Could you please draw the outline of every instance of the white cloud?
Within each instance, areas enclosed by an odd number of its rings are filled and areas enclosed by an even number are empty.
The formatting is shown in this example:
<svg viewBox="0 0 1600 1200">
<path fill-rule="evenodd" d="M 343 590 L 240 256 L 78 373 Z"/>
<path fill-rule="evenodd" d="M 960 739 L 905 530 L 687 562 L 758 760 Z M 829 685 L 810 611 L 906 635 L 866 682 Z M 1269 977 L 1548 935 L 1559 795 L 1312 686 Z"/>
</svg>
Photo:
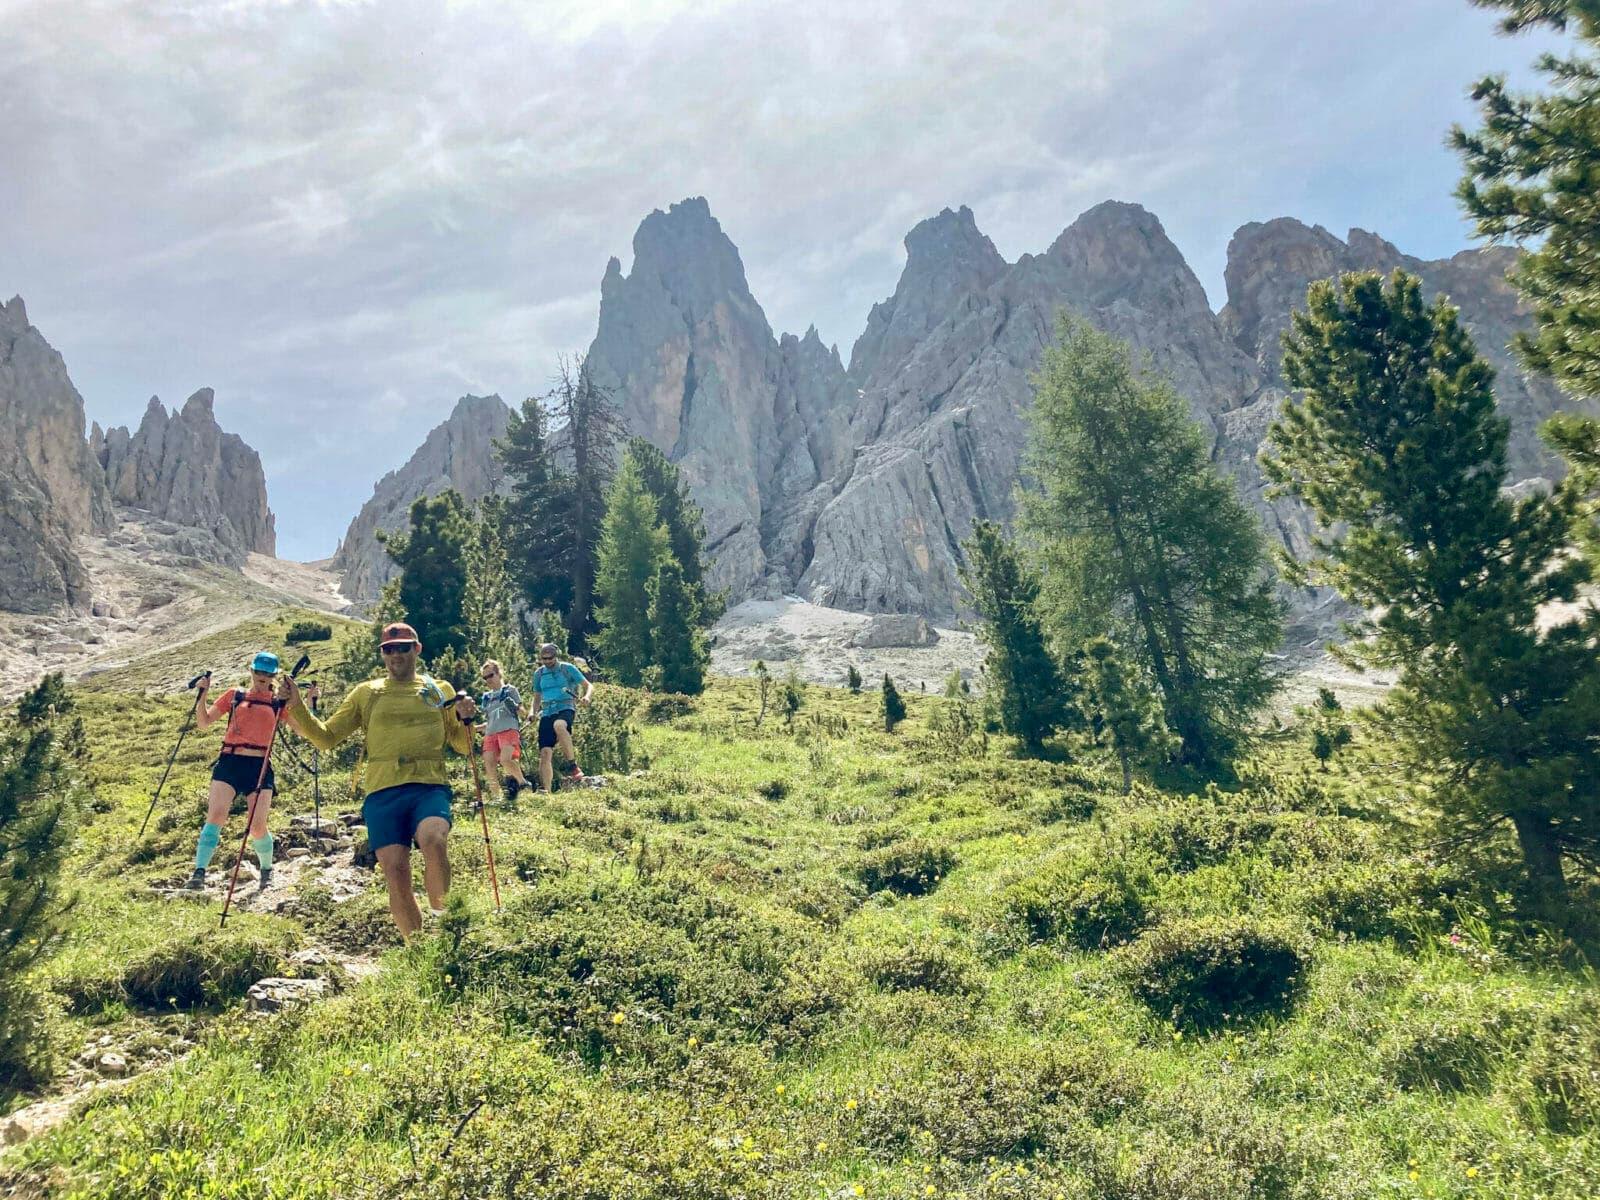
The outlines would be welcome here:
<svg viewBox="0 0 1600 1200">
<path fill-rule="evenodd" d="M 1471 78 L 1529 61 L 1537 46 L 1493 38 L 1491 17 L 1455 0 L 1217 0 L 1203 7 L 1178 0 L 891 0 L 869 3 L 756 0 L 388 0 L 384 3 L 291 0 L 0 0 L 0 204 L 13 234 L 0 249 L 0 293 L 22 292 L 100 419 L 134 419 L 143 397 L 217 386 L 219 412 L 285 473 L 271 483 L 286 552 L 328 549 L 380 470 L 397 465 L 463 389 L 517 397 L 545 386 L 555 353 L 587 345 L 606 257 L 622 257 L 643 214 L 689 195 L 704 195 L 738 247 L 774 329 L 799 332 L 812 322 L 847 355 L 871 303 L 893 291 L 908 228 L 943 207 L 967 204 L 1007 258 L 1042 249 L 1087 206 L 1110 197 L 1140 201 L 1159 215 L 1218 302 L 1224 247 L 1237 224 L 1275 215 L 1378 229 L 1412 251 L 1443 254 L 1465 243 L 1448 193 L 1456 168 L 1441 140 Z"/>
</svg>

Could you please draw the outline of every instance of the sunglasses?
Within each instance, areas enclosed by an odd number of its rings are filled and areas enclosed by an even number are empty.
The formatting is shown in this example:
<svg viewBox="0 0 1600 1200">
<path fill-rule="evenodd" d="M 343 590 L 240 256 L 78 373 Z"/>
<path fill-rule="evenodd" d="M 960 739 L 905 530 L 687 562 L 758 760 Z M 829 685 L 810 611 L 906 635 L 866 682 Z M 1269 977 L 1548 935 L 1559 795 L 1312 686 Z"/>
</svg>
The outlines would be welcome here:
<svg viewBox="0 0 1600 1200">
<path fill-rule="evenodd" d="M 487 680 L 498 677 L 499 672 L 495 671 L 489 671 L 483 673 L 481 677 L 485 680 Z"/>
<path fill-rule="evenodd" d="M 549 663 L 550 662 L 555 662 L 556 660 L 555 656 L 541 656 L 541 661 Z"/>
<path fill-rule="evenodd" d="M 411 641 L 383 644 L 380 648 L 380 654 L 408 653 L 416 649 L 416 643 Z"/>
</svg>

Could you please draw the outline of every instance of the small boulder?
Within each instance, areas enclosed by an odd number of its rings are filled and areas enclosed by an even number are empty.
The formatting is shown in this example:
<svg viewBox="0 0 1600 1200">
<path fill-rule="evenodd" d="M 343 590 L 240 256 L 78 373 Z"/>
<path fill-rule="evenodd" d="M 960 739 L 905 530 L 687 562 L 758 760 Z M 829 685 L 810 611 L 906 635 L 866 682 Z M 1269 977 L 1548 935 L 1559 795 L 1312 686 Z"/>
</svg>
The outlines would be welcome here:
<svg viewBox="0 0 1600 1200">
<path fill-rule="evenodd" d="M 291 860 L 308 857 L 311 851 L 307 848 L 302 846 L 298 846 L 289 849 L 284 856 L 287 860 Z"/>
<path fill-rule="evenodd" d="M 876 614 L 852 638 L 850 645 L 859 648 L 900 648 L 933 646 L 939 641 L 939 634 L 923 617 L 912 614 Z"/>
<path fill-rule="evenodd" d="M 96 1062 L 96 1066 L 101 1074 L 116 1077 L 125 1076 L 128 1072 L 128 1064 L 126 1059 L 123 1055 L 109 1051 L 100 1055 Z"/>
<path fill-rule="evenodd" d="M 167 591 L 154 591 L 144 595 L 140 602 L 139 612 L 147 612 L 171 604 L 176 598 L 175 594 Z"/>
<path fill-rule="evenodd" d="M 323 996 L 327 990 L 327 981 L 321 978 L 293 978 L 272 977 L 261 980 L 251 986 L 247 993 L 247 1006 L 253 1011 L 268 1013 L 281 1011 L 292 1006 L 308 1003 Z"/>
<path fill-rule="evenodd" d="M 367 839 L 363 837 L 355 841 L 351 861 L 353 866 L 362 869 L 370 869 L 376 865 L 377 861 L 375 853 L 370 847 Z"/>
</svg>

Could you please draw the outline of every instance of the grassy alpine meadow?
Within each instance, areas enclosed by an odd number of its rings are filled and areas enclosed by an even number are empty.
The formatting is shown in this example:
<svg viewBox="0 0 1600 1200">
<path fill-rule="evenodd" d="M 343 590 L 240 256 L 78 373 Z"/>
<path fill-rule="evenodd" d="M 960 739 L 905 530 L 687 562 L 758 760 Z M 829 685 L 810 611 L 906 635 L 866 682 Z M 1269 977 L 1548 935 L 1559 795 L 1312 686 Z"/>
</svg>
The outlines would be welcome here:
<svg viewBox="0 0 1600 1200">
<path fill-rule="evenodd" d="M 541 1197 L 1035 1197 L 1200 1200 L 1385 1197 L 1589 1200 L 1600 1185 L 1600 997 L 1584 946 L 1512 916 L 1508 846 L 1441 860 L 1391 786 L 1381 748 L 1356 742 L 1321 769 L 1300 727 L 1267 737 L 1233 782 L 1138 781 L 1128 796 L 1110 753 L 1077 740 L 1050 761 L 1018 759 L 1008 738 L 976 734 L 953 746 L 945 700 L 908 694 L 909 720 L 885 734 L 877 694 L 811 686 L 790 727 L 773 711 L 756 727 L 756 682 L 718 678 L 694 700 L 603 689 L 581 728 L 586 769 L 610 782 L 489 810 L 503 909 L 494 911 L 478 818 L 462 810 L 452 838 L 455 889 L 439 928 L 400 946 L 374 873 L 347 899 L 305 871 L 281 913 L 247 901 L 220 931 L 217 902 L 161 894 L 189 871 L 216 730 L 186 740 L 149 833 L 135 837 L 187 699 L 80 693 L 97 800 L 80 840 L 75 940 L 44 969 L 66 1055 L 105 1038 L 140 1071 L 126 1086 L 87 1093 L 75 1117 L 0 1157 L 0 1180 L 17 1194 L 82 1198 Z M 270 1015 L 245 1012 L 242 992 L 260 976 L 324 973 L 327 998 Z M 350 809 L 352 751 L 323 756 L 323 813 Z M 312 806 L 311 782 L 286 761 L 273 829 Z M 230 865 L 244 817 L 234 816 L 213 870 Z M 347 975 L 336 954 L 378 956 L 373 972 Z M 292 964 L 293 952 L 315 945 L 336 953 L 325 965 Z M 473 792 L 465 761 L 457 760 L 459 802 Z"/>
</svg>

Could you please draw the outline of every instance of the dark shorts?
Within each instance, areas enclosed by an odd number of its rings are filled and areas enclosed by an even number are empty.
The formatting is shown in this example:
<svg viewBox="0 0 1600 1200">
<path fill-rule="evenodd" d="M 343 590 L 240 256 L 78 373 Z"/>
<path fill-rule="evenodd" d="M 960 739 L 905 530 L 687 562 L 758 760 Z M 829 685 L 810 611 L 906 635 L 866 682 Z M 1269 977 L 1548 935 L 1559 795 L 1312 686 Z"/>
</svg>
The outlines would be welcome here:
<svg viewBox="0 0 1600 1200">
<path fill-rule="evenodd" d="M 562 719 L 566 722 L 569 734 L 574 730 L 576 714 L 574 710 L 568 709 L 541 717 L 538 732 L 538 746 L 542 749 L 553 748 L 558 744 L 555 728 L 555 722 Z"/>
<path fill-rule="evenodd" d="M 408 783 L 387 788 L 368 794 L 362 806 L 362 817 L 368 832 L 369 847 L 374 850 L 391 845 L 411 846 L 418 827 L 424 819 L 435 815 L 451 822 L 451 792 L 447 785 Z"/>
<path fill-rule="evenodd" d="M 233 788 L 236 794 L 248 794 L 256 789 L 263 763 L 263 758 L 233 753 L 221 754 L 213 768 L 211 780 L 222 782 Z M 261 790 L 275 792 L 275 778 L 273 770 L 269 762 Z"/>
</svg>

